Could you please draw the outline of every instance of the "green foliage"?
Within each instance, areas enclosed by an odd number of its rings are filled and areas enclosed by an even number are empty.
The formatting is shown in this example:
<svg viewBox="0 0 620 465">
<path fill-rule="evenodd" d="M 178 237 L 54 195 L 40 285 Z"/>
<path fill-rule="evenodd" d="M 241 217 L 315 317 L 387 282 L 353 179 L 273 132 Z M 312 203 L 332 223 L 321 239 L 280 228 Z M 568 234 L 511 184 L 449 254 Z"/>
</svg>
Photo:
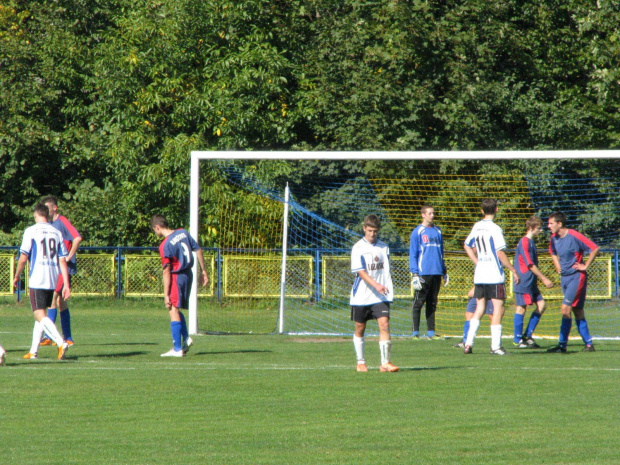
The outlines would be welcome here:
<svg viewBox="0 0 620 465">
<path fill-rule="evenodd" d="M 615 2 L 555 1 L 429 1 L 243 0 L 151 0 L 137 3 L 124 0 L 7 0 L 0 8 L 0 233 L 2 243 L 14 244 L 30 218 L 30 207 L 41 195 L 54 194 L 62 199 L 61 210 L 72 215 L 90 245 L 153 245 L 154 239 L 145 228 L 150 215 L 163 212 L 177 226 L 187 226 L 189 151 L 194 150 L 425 150 L 598 149 L 619 147 L 620 57 L 620 8 Z M 343 162 L 298 164 L 285 162 L 278 165 L 250 164 L 262 178 L 282 187 L 282 180 L 302 184 L 320 174 L 354 177 L 373 169 L 373 162 L 361 167 Z M 403 165 L 391 165 L 386 169 L 403 173 Z M 314 205 L 325 202 L 317 191 Z"/>
</svg>

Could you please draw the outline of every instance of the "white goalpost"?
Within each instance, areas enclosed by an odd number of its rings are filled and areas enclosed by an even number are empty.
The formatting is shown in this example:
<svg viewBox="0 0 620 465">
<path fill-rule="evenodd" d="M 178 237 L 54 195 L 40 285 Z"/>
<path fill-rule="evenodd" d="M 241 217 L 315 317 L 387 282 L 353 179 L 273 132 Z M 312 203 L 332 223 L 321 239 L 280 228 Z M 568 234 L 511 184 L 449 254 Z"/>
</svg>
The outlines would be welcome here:
<svg viewBox="0 0 620 465">
<path fill-rule="evenodd" d="M 198 241 L 200 229 L 199 209 L 200 187 L 200 161 L 205 160 L 232 159 L 253 160 L 355 160 L 444 160 L 448 159 L 461 160 L 485 160 L 494 161 L 516 159 L 620 159 L 620 150 L 578 151 L 510 151 L 506 152 L 484 151 L 400 152 L 330 152 L 260 151 L 253 152 L 249 151 L 191 151 L 190 170 L 190 216 L 189 232 Z M 197 306 L 199 268 L 195 260 L 193 269 L 194 281 L 191 291 L 189 303 L 189 315 L 188 329 L 190 334 L 195 335 L 199 332 Z M 284 294 L 286 263 L 287 220 L 286 215 L 283 219 L 283 251 L 281 277 L 278 332 L 283 333 L 286 312 Z M 285 215 L 288 209 L 288 184 L 285 189 Z"/>
</svg>

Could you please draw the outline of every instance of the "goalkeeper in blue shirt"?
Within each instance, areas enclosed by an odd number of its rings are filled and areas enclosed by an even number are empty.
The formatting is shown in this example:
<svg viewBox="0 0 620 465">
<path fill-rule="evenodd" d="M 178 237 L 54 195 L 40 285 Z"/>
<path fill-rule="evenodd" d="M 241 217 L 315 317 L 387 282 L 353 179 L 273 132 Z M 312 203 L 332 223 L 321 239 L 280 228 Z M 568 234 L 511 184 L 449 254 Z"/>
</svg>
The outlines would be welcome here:
<svg viewBox="0 0 620 465">
<path fill-rule="evenodd" d="M 427 331 L 426 335 L 428 339 L 439 339 L 435 332 L 435 315 L 442 278 L 446 287 L 449 281 L 444 260 L 444 249 L 441 229 L 434 225 L 435 210 L 431 205 L 423 205 L 421 209 L 422 223 L 412 231 L 410 242 L 409 259 L 409 268 L 412 275 L 412 286 L 415 291 L 412 311 L 413 327 L 413 336 L 418 338 L 422 305 L 426 304 L 426 315 Z"/>
</svg>

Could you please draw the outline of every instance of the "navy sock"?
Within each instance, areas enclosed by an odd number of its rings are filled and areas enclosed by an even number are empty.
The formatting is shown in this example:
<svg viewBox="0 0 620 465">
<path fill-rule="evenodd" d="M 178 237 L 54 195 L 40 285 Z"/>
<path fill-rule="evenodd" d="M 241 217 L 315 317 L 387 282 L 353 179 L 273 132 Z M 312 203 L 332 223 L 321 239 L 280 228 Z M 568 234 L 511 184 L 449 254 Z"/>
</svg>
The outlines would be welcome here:
<svg viewBox="0 0 620 465">
<path fill-rule="evenodd" d="M 516 344 L 520 342 L 522 338 L 524 321 L 524 315 L 522 314 L 515 313 L 514 316 L 514 333 L 513 342 Z"/>
<path fill-rule="evenodd" d="M 531 314 L 530 318 L 526 332 L 526 338 L 531 338 L 541 318 L 542 314 L 537 311 L 536 311 Z"/>
<path fill-rule="evenodd" d="M 186 320 L 183 313 L 179 312 L 180 317 L 181 321 L 181 336 L 183 341 L 187 340 L 189 336 L 187 327 Z"/>
<path fill-rule="evenodd" d="M 576 320 L 576 324 L 578 331 L 580 334 L 585 344 L 592 344 L 592 338 L 589 332 L 587 321 L 584 319 L 580 319 L 582 320 Z"/>
<path fill-rule="evenodd" d="M 51 308 L 47 310 L 47 315 L 50 320 L 55 323 L 57 316 L 57 308 Z M 44 337 L 51 340 L 51 339 L 50 335 L 45 332 L 44 333 Z"/>
<path fill-rule="evenodd" d="M 171 335 L 172 333 L 173 346 L 175 351 L 182 351 L 181 332 L 181 321 L 173 321 L 170 323 Z"/>
<path fill-rule="evenodd" d="M 572 324 L 572 318 L 565 318 L 563 317 L 562 319 L 559 338 L 559 345 L 565 347 L 567 344 L 568 338 L 571 330 Z"/>
<path fill-rule="evenodd" d="M 71 326 L 71 319 L 68 307 L 66 310 L 60 310 L 61 327 L 63 334 L 63 339 L 72 341 Z"/>
</svg>

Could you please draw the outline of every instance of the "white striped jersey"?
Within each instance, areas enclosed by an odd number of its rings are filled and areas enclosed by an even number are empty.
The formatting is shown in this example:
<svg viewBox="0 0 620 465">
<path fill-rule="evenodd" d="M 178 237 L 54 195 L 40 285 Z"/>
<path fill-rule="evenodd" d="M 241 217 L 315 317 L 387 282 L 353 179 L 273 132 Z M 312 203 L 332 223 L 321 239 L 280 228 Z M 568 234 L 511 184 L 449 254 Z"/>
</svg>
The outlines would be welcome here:
<svg viewBox="0 0 620 465">
<path fill-rule="evenodd" d="M 372 305 L 381 302 L 392 302 L 393 298 L 393 286 L 390 272 L 389 253 L 389 247 L 383 242 L 378 240 L 376 243 L 372 244 L 362 238 L 353 246 L 351 254 L 351 271 L 356 274 L 350 297 L 350 305 L 355 306 L 363 306 Z M 364 269 L 373 280 L 387 287 L 389 291 L 387 295 L 382 295 L 360 278 L 357 272 Z"/>
<path fill-rule="evenodd" d="M 21 253 L 28 256 L 29 264 L 29 277 L 28 282 L 29 288 L 36 289 L 55 290 L 60 271 L 59 257 L 66 257 L 68 253 L 62 237 L 61 233 L 49 223 L 37 223 L 25 230 L 20 250 Z"/>
<path fill-rule="evenodd" d="M 474 284 L 497 284 L 504 283 L 505 279 L 503 267 L 497 255 L 497 252 L 506 248 L 506 245 L 502 229 L 491 220 L 481 220 L 475 224 L 465 242 L 466 245 L 476 249 L 478 261 L 475 269 L 474 278 Z"/>
</svg>

